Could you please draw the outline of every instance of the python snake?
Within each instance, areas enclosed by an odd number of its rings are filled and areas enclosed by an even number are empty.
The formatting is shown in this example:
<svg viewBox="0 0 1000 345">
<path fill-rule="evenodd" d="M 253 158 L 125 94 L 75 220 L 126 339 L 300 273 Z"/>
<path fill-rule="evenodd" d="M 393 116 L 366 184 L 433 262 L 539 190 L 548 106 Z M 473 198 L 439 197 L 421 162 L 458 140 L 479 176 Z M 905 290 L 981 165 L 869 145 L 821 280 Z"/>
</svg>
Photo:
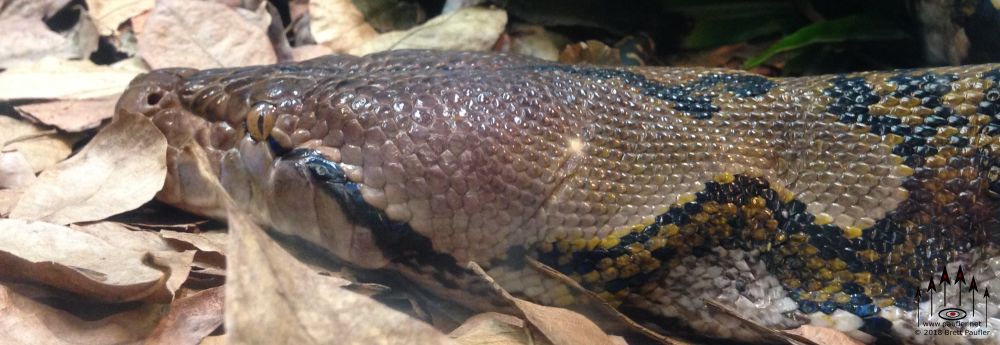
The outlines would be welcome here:
<svg viewBox="0 0 1000 345">
<path fill-rule="evenodd" d="M 396 269 L 433 292 L 475 301 L 475 290 L 467 285 L 466 262 L 477 262 L 508 291 L 546 304 L 571 305 L 575 297 L 563 284 L 523 264 L 529 256 L 566 274 L 611 303 L 682 323 L 707 336 L 753 341 L 758 338 L 735 319 L 707 312 L 703 299 L 713 299 L 766 326 L 782 329 L 809 323 L 838 329 L 866 343 L 883 338 L 909 343 L 945 342 L 932 334 L 921 334 L 917 322 L 943 317 L 928 311 L 953 306 L 973 314 L 964 321 L 983 321 L 987 302 L 991 316 L 1000 307 L 972 291 L 945 301 L 928 284 L 952 284 L 952 296 L 975 278 L 981 292 L 1000 271 L 1000 99 L 1000 64 L 774 79 L 731 70 L 692 68 L 570 66 L 512 55 L 459 52 L 395 51 L 363 56 L 329 56 L 299 63 L 212 70 L 170 69 L 153 71 L 135 79 L 119 101 L 117 111 L 147 114 L 169 139 L 168 179 L 159 199 L 199 214 L 223 216 L 218 198 L 210 196 L 189 153 L 203 151 L 205 167 L 239 206 L 252 211 L 260 223 L 319 245 L 337 257 L 359 267 Z M 999 343 L 1000 334 L 962 336 L 960 342 Z M 970 331 L 999 329 L 995 320 L 958 327 Z M 954 278 L 960 267 L 964 284 Z M 978 298 L 975 311 L 967 299 Z"/>
</svg>

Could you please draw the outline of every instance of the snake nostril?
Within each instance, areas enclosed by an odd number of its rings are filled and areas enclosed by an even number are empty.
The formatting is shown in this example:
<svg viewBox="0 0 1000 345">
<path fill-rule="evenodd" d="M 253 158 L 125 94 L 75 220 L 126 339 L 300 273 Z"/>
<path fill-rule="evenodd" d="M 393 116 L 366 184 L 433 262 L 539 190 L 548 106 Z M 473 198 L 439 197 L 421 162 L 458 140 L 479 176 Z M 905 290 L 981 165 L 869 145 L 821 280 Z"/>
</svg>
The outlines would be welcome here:
<svg viewBox="0 0 1000 345">
<path fill-rule="evenodd" d="M 147 104 L 151 106 L 155 106 L 156 105 L 160 102 L 163 97 L 163 95 L 159 92 L 154 92 L 147 95 L 146 100 Z"/>
</svg>

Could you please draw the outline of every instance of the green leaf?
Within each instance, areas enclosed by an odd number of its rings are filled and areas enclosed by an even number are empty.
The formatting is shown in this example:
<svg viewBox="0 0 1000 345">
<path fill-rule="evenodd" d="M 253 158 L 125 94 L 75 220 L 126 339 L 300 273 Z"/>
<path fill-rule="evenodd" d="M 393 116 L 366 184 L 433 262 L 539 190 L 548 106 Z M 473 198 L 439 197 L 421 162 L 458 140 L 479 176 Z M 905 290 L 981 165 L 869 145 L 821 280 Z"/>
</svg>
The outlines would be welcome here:
<svg viewBox="0 0 1000 345">
<path fill-rule="evenodd" d="M 750 59 L 744 64 L 744 68 L 752 68 L 760 65 L 777 54 L 794 50 L 807 46 L 820 43 L 835 43 L 853 41 L 881 41 L 901 39 L 908 37 L 906 33 L 892 24 L 890 19 L 874 14 L 869 13 L 849 16 L 837 19 L 817 22 L 804 27 L 784 37 L 760 54 Z"/>
<path fill-rule="evenodd" d="M 697 20 L 690 33 L 686 36 L 682 45 L 683 48 L 697 50 L 715 47 L 722 45 L 748 41 L 757 38 L 791 31 L 802 24 L 802 20 L 796 17 L 792 11 L 780 11 L 760 15 L 752 14 L 747 16 L 724 18 L 706 18 Z"/>
</svg>

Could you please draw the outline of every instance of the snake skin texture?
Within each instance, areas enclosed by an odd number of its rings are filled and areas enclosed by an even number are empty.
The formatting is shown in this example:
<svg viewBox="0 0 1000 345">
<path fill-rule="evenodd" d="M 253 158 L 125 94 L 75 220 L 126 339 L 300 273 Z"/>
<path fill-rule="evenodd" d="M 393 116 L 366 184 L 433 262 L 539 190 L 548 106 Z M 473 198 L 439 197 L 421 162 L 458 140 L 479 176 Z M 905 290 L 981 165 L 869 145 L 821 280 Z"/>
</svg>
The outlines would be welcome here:
<svg viewBox="0 0 1000 345">
<path fill-rule="evenodd" d="M 781 330 L 807 324 L 836 328 L 864 342 L 886 339 L 908 343 L 946 343 L 942 338 L 920 333 L 922 322 L 944 306 L 963 306 L 975 315 L 961 330 L 999 330 L 997 301 L 969 293 L 946 300 L 925 289 L 946 270 L 987 287 L 1000 271 L 1000 64 L 776 79 L 730 70 L 687 68 L 567 66 L 520 56 L 457 52 L 395 51 L 361 57 L 330 56 L 299 63 L 202 71 L 175 69 L 153 71 L 135 79 L 118 104 L 118 111 L 147 114 L 169 139 L 169 175 L 160 199 L 182 208 L 211 216 L 223 216 L 221 199 L 206 187 L 217 178 L 235 204 L 252 212 L 262 224 L 317 244 L 354 266 L 395 269 L 435 293 L 473 302 L 480 287 L 468 285 L 467 263 L 474 260 L 510 292 L 547 304 L 568 305 L 577 297 L 564 285 L 524 264 L 526 256 L 559 270 L 610 303 L 707 336 L 753 341 L 760 339 L 736 319 L 707 311 L 706 298 L 730 306 L 744 318 Z M 960 337 L 967 343 L 1000 343 L 1000 336 L 990 332 Z"/>
</svg>

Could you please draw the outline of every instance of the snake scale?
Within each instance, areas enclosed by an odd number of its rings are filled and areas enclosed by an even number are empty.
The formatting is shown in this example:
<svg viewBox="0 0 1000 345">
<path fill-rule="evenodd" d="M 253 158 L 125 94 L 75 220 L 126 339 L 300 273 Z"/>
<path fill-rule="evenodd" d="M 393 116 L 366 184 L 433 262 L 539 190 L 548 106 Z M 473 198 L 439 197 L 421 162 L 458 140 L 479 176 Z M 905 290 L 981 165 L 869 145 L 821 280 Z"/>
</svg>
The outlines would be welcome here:
<svg viewBox="0 0 1000 345">
<path fill-rule="evenodd" d="M 561 283 L 524 265 L 527 256 L 556 269 L 612 304 L 648 314 L 709 336 L 749 341 L 758 339 L 735 319 L 708 312 L 703 301 L 710 298 L 765 326 L 783 329 L 808 324 L 836 328 L 864 342 L 943 343 L 943 338 L 920 334 L 918 322 L 944 317 L 927 311 L 952 306 L 972 314 L 957 328 L 971 332 L 959 340 L 970 343 L 997 343 L 996 324 L 983 318 L 997 311 L 996 301 L 977 296 L 1000 271 L 1000 65 L 951 67 L 792 78 L 767 78 L 740 71 L 697 68 L 571 66 L 513 55 L 460 52 L 395 51 L 363 56 L 329 56 L 298 63 L 212 70 L 170 69 L 152 71 L 133 80 L 116 111 L 147 114 L 169 139 L 168 179 L 159 199 L 199 214 L 222 216 L 217 199 L 208 197 L 197 169 L 208 170 L 239 206 L 252 211 L 260 223 L 319 245 L 337 257 L 359 267 L 395 269 L 435 293 L 475 303 L 475 289 L 467 285 L 466 263 L 475 261 L 510 292 L 550 305 L 572 305 L 575 296 Z M 944 299 L 928 283 L 957 285 Z M 193 147 L 204 154 L 202 169 L 189 156 Z M 967 289 L 973 277 L 980 292 Z M 947 297 L 964 288 L 964 297 Z"/>
</svg>

